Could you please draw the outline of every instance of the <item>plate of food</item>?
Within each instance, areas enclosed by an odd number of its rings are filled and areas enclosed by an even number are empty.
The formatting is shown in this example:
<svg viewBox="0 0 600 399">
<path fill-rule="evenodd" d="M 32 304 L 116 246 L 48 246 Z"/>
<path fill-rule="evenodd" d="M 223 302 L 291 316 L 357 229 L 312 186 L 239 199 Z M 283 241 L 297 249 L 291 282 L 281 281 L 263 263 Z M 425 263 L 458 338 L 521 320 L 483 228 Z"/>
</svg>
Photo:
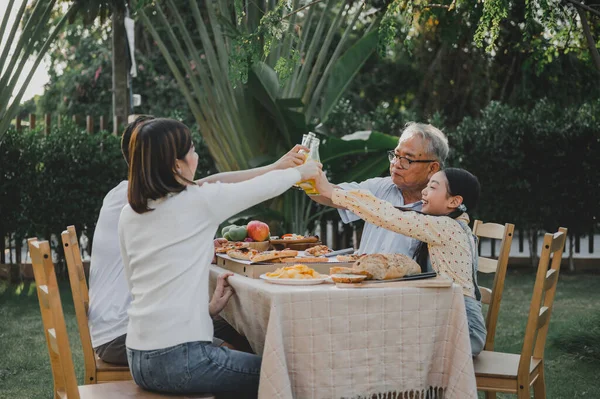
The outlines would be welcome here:
<svg viewBox="0 0 600 399">
<path fill-rule="evenodd" d="M 329 276 L 320 274 L 313 269 L 305 265 L 297 264 L 296 265 L 283 267 L 277 269 L 273 272 L 262 274 L 260 278 L 270 283 L 286 285 L 313 285 L 320 284 L 326 281 Z"/>
</svg>

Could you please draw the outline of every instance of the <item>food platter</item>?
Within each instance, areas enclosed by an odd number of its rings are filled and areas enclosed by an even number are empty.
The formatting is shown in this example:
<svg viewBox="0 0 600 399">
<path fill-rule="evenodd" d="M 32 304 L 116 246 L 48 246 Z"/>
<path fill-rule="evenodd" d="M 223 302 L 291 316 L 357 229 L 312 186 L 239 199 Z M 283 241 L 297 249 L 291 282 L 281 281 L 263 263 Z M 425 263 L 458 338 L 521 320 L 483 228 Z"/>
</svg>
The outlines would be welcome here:
<svg viewBox="0 0 600 399">
<path fill-rule="evenodd" d="M 260 278 L 268 282 L 273 284 L 288 285 L 315 285 L 320 284 L 327 281 L 329 277 L 328 275 L 323 275 L 319 278 L 305 279 L 281 278 L 272 278 L 268 277 L 265 272 L 265 274 L 260 275 Z"/>
<path fill-rule="evenodd" d="M 293 263 L 288 264 L 280 263 L 253 263 L 248 260 L 245 261 L 231 258 L 226 254 L 217 254 L 216 259 L 216 265 L 228 270 L 251 278 L 258 279 L 263 273 L 272 272 L 278 268 L 287 265 L 292 265 Z M 331 266 L 351 266 L 353 262 L 340 262 L 334 257 L 331 258 L 323 257 L 323 263 L 309 263 L 310 267 L 314 269 L 321 274 L 328 275 Z M 299 252 L 299 257 L 305 256 L 303 252 Z M 298 259 L 298 263 L 302 263 L 301 259 Z"/>
</svg>

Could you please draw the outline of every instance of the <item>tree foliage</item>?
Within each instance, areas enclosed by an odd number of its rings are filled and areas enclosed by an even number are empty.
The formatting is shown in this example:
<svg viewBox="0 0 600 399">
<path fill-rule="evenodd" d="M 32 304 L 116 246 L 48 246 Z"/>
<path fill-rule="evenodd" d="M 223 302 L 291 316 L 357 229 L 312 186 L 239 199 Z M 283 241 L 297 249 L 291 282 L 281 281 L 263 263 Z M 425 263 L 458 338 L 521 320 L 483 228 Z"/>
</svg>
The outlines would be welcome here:
<svg viewBox="0 0 600 399">
<path fill-rule="evenodd" d="M 71 5 L 60 17 L 49 32 L 44 31 L 55 10 L 56 0 L 39 1 L 32 3 L 28 9 L 28 0 L 23 0 L 15 7 L 15 0 L 9 0 L 0 25 L 0 145 L 13 117 L 17 114 L 21 100 L 39 64 L 52 43 L 68 19 L 75 14 L 77 7 Z M 24 71 L 25 64 L 30 59 L 34 60 L 33 65 L 25 76 L 23 83 L 17 83 Z M 7 25 L 12 14 L 15 19 L 11 26 Z M 18 36 L 19 25 L 22 21 L 23 25 Z"/>
<path fill-rule="evenodd" d="M 518 107 L 532 108 L 541 97 L 562 106 L 584 103 L 600 97 L 599 75 L 581 38 L 576 21 L 566 21 L 561 25 L 564 36 L 552 35 L 551 28 L 538 21 L 528 21 L 526 2 L 513 2 L 508 10 L 508 17 L 500 23 L 498 34 L 489 52 L 482 48 L 492 43 L 487 35 L 483 39 L 481 48 L 474 39 L 484 12 L 481 3 L 473 3 L 471 8 L 460 2 L 450 11 L 441 7 L 416 12 L 411 27 L 403 28 L 411 32 L 404 41 L 397 41 L 388 47 L 387 58 L 371 58 L 356 78 L 346 96 L 357 114 L 366 114 L 385 105 L 389 113 L 393 115 L 409 111 L 419 120 L 431 119 L 437 114 L 442 116 L 448 127 L 455 127 L 466 116 L 476 117 L 492 100 Z M 568 35 L 570 41 L 562 43 Z"/>
<path fill-rule="evenodd" d="M 2 219 L 0 234 L 12 233 L 17 241 L 34 236 L 50 240 L 53 234 L 57 238 L 67 225 L 75 225 L 78 232 L 92 237 L 104 196 L 118 183 L 127 178 L 127 169 L 121 153 L 120 138 L 105 131 L 94 134 L 89 134 L 65 119 L 59 129 L 55 124 L 48 135 L 43 134 L 42 129 L 18 131 L 12 128 L 7 132 L 5 141 L 0 145 L 0 212 Z M 201 178 L 216 172 L 203 141 L 196 130 L 192 132 L 199 158 L 199 162 L 196 177 Z"/>
<path fill-rule="evenodd" d="M 598 199 L 600 195 L 600 160 L 596 155 L 600 149 L 600 117 L 600 102 L 596 101 L 575 107 L 563 108 L 542 99 L 532 110 L 516 108 L 494 102 L 484 109 L 479 119 L 467 118 L 449 136 L 454 150 L 452 163 L 475 173 L 482 183 L 482 194 L 476 217 L 501 223 L 516 223 L 519 229 L 556 231 L 559 226 L 568 227 L 571 234 L 587 234 L 597 225 L 600 218 L 598 211 Z"/>
<path fill-rule="evenodd" d="M 97 21 L 93 28 L 86 27 L 81 19 L 66 27 L 62 34 L 58 37 L 48 54 L 50 62 L 48 72 L 50 79 L 38 103 L 38 113 L 57 113 L 61 115 L 79 115 L 106 116 L 112 121 L 112 96 L 111 92 L 112 76 L 110 24 Z M 180 94 L 179 89 L 171 77 L 170 72 L 161 55 L 155 50 L 145 32 L 139 26 L 136 30 L 136 48 L 137 77 L 131 80 L 132 92 L 142 96 L 142 105 L 133 109 L 136 114 L 150 114 L 160 116 L 175 117 L 192 125 L 194 120 L 185 101 Z"/>
</svg>

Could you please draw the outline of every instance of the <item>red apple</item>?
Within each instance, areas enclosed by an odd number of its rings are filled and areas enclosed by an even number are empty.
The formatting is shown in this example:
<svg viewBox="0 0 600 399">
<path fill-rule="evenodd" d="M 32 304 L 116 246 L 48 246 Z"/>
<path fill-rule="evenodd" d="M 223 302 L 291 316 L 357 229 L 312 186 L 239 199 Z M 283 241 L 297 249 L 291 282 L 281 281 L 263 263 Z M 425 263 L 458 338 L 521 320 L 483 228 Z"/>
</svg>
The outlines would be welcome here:
<svg viewBox="0 0 600 399">
<path fill-rule="evenodd" d="M 255 241 L 260 242 L 268 240 L 270 236 L 269 226 L 265 223 L 256 220 L 248 223 L 247 227 L 248 235 L 251 238 Z"/>
</svg>

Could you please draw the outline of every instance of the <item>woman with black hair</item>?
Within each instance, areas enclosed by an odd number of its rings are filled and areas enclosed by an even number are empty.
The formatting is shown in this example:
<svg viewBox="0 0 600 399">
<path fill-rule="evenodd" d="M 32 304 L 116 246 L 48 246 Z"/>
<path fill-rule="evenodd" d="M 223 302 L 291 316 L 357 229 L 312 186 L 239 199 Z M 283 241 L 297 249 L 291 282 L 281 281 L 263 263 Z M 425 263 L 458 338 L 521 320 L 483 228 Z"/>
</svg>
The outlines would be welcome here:
<svg viewBox="0 0 600 399">
<path fill-rule="evenodd" d="M 396 208 L 389 203 L 378 199 L 369 192 L 361 190 L 346 191 L 339 189 L 333 189 L 322 172 L 316 182 L 317 188 L 322 195 L 331 199 L 334 203 L 350 210 L 367 222 L 422 241 L 415 254 L 415 258 L 423 270 L 427 270 L 428 258 L 434 271 L 449 278 L 462 287 L 466 308 L 472 352 L 473 356 L 479 355 L 485 343 L 486 330 L 481 308 L 481 295 L 478 288 L 476 278 L 478 256 L 476 239 L 468 226 L 469 218 L 467 210 L 472 211 L 476 206 L 479 198 L 480 186 L 478 179 L 466 170 L 455 168 L 448 168 L 433 174 L 422 194 L 423 207 L 422 212 L 406 211 Z"/>
<path fill-rule="evenodd" d="M 126 341 L 128 362 L 135 382 L 148 390 L 172 393 L 235 392 L 235 397 L 257 396 L 261 362 L 260 356 L 229 349 L 213 343 L 213 318 L 220 313 L 234 293 L 227 281 L 228 273 L 219 276 L 213 298 L 209 299 L 209 265 L 214 252 L 213 239 L 219 225 L 232 216 L 254 205 L 281 194 L 297 182 L 317 177 L 321 167 L 320 163 L 310 162 L 283 170 L 275 170 L 239 183 L 204 182 L 201 186 L 194 181 L 198 160 L 189 129 L 176 120 L 158 118 L 141 123 L 134 129 L 129 147 L 128 203 L 121 212 L 118 229 L 125 275 L 132 295 Z"/>
</svg>

